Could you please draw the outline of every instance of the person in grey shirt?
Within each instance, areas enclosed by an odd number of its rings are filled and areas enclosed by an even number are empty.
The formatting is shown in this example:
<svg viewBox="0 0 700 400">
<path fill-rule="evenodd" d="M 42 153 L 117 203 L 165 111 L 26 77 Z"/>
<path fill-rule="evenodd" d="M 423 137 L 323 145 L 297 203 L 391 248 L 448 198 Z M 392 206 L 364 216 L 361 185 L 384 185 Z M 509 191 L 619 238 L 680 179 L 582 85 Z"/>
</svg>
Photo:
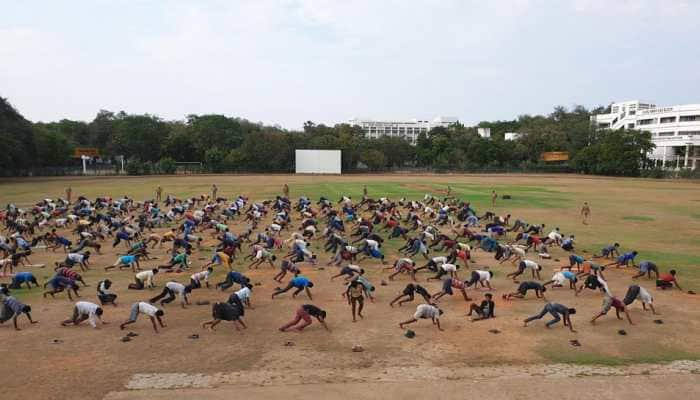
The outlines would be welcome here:
<svg viewBox="0 0 700 400">
<path fill-rule="evenodd" d="M 524 320 L 524 326 L 526 327 L 529 322 L 543 318 L 548 313 L 554 317 L 544 325 L 548 328 L 563 319 L 564 325 L 569 327 L 570 331 L 576 333 L 571 322 L 570 315 L 576 314 L 576 309 L 567 307 L 558 303 L 550 303 L 552 302 L 546 304 L 540 313 Z"/>
</svg>

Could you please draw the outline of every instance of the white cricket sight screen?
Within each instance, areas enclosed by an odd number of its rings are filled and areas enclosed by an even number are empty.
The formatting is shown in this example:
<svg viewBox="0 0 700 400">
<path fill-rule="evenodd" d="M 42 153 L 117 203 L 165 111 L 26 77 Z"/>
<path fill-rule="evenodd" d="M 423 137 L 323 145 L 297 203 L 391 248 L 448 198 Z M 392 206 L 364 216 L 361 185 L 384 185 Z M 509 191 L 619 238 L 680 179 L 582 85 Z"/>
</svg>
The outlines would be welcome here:
<svg viewBox="0 0 700 400">
<path fill-rule="evenodd" d="M 341 150 L 296 150 L 295 158 L 296 164 L 296 173 L 319 174 L 341 174 Z"/>
</svg>

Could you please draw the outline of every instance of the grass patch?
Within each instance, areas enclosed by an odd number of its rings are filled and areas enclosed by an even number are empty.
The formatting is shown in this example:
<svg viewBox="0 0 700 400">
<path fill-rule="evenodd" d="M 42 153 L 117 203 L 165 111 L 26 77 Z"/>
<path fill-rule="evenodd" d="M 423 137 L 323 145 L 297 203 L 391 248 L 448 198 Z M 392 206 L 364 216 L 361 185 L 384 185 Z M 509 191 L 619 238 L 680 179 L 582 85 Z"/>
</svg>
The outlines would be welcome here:
<svg viewBox="0 0 700 400">
<path fill-rule="evenodd" d="M 345 194 L 355 199 L 361 199 L 365 185 L 369 196 L 375 198 L 386 196 L 392 199 L 397 200 L 404 197 L 411 200 L 420 200 L 428 192 L 438 199 L 446 196 L 446 184 L 434 184 L 427 181 L 421 181 L 414 183 L 384 182 L 373 182 L 365 184 L 354 182 L 322 182 L 310 184 L 299 184 L 294 187 L 296 193 L 302 193 L 315 200 L 322 196 L 335 201 Z M 513 198 L 508 200 L 498 199 L 498 205 L 516 208 L 565 208 L 571 206 L 571 200 L 565 193 L 538 187 L 506 185 L 498 186 L 489 186 L 473 184 L 451 184 L 451 196 L 471 202 L 479 213 L 491 208 L 491 191 L 495 189 L 499 195 L 508 194 Z"/>
<path fill-rule="evenodd" d="M 625 220 L 634 221 L 643 221 L 645 222 L 652 221 L 656 220 L 652 217 L 646 216 L 625 216 L 621 219 Z"/>
<path fill-rule="evenodd" d="M 696 360 L 700 359 L 700 354 L 676 349 L 671 349 L 664 347 L 655 347 L 652 352 L 646 352 L 635 354 L 631 354 L 621 357 L 589 351 L 579 350 L 574 351 L 548 347 L 539 349 L 539 353 L 550 362 L 580 365 L 624 366 L 623 365 L 670 362 L 680 360 Z"/>
</svg>

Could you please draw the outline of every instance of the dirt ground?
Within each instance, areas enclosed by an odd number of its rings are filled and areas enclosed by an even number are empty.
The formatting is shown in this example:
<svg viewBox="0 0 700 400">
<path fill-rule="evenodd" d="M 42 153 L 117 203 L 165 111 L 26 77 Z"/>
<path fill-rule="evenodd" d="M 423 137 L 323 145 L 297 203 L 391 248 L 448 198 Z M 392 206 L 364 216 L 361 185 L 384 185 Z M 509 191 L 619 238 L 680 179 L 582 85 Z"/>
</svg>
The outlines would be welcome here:
<svg viewBox="0 0 700 400">
<path fill-rule="evenodd" d="M 233 397 L 275 399 L 305 398 L 342 399 L 354 398 L 373 399 L 403 398 L 459 399 L 470 398 L 541 400 L 553 398 L 571 400 L 587 397 L 604 400 L 671 399 L 682 397 L 694 398 L 700 388 L 697 377 L 689 373 L 648 375 L 650 374 L 600 376 L 534 376 L 521 373 L 516 375 L 483 378 L 478 376 L 469 375 L 459 379 L 433 379 L 426 375 L 409 380 L 390 381 L 382 377 L 369 377 L 364 381 L 350 382 L 334 379 L 335 383 L 307 383 L 257 385 L 241 384 L 171 390 L 165 389 L 149 389 L 112 392 L 106 396 L 105 400 L 130 400 L 189 399 L 194 398 L 211 400 L 226 399 Z"/>
<path fill-rule="evenodd" d="M 118 324 L 128 318 L 130 303 L 154 296 L 167 280 L 189 281 L 189 274 L 158 274 L 156 290 L 143 292 L 126 290 L 133 273 L 101 270 L 126 249 L 105 244 L 104 254 L 91 257 L 92 269 L 83 275 L 91 286 L 81 291 L 84 300 L 96 302 L 95 283 L 106 276 L 113 281 L 119 307 L 105 309 L 106 325 L 94 330 L 88 326 L 60 327 L 60 321 L 70 316 L 72 305 L 64 294 L 43 300 L 38 289 L 18 291 L 18 296 L 33 307 L 36 326 L 21 320 L 22 331 L 16 332 L 7 323 L 0 326 L 5 371 L 17 371 L 0 374 L 3 398 L 79 398 L 137 399 L 191 397 L 216 399 L 238 394 L 276 399 L 285 395 L 317 393 L 329 398 L 345 398 L 347 393 L 372 398 L 420 393 L 436 397 L 435 387 L 445 388 L 438 398 L 453 398 L 464 392 L 488 395 L 542 393 L 544 397 L 574 398 L 581 381 L 602 386 L 601 399 L 614 392 L 621 399 L 644 396 L 661 385 L 674 386 L 676 394 L 697 392 L 696 364 L 679 372 L 650 367 L 627 378 L 578 375 L 574 383 L 564 377 L 541 378 L 555 373 L 547 368 L 532 373 L 542 387 L 524 391 L 531 379 L 518 375 L 527 368 L 559 362 L 608 365 L 697 359 L 700 342 L 700 298 L 678 291 L 661 292 L 653 289 L 653 281 L 642 279 L 641 284 L 652 291 L 660 316 L 653 316 L 636 303 L 632 307 L 633 327 L 609 314 L 593 326 L 587 321 L 600 310 L 601 296 L 588 290 L 577 298 L 567 289 L 552 289 L 549 299 L 579 309 L 572 322 L 579 333 L 571 333 L 559 324 L 548 331 L 540 320 L 523 329 L 522 319 L 539 311 L 544 303 L 533 298 L 504 302 L 499 295 L 516 287 L 504 275 L 515 268 L 509 263 L 498 265 L 491 253 L 475 252 L 475 267 L 495 270 L 496 316 L 493 320 L 471 323 L 465 315 L 467 305 L 459 294 L 442 298 L 444 333 L 425 321 L 412 325 L 417 337 L 407 340 L 397 323 L 411 317 L 418 302 L 392 308 L 387 304 L 410 280 L 403 275 L 383 286 L 379 283 L 389 274 L 376 262 L 361 263 L 377 288 L 375 303 L 366 303 L 365 319 L 353 324 L 348 304 L 339 296 L 344 287 L 340 280 L 328 281 L 337 268 L 302 266 L 302 273 L 315 282 L 313 302 L 301 295 L 294 300 L 289 293 L 270 300 L 275 272 L 268 265 L 247 273 L 256 284 L 252 300 L 255 309 L 246 312 L 247 330 L 238 332 L 224 322 L 212 333 L 198 326 L 210 317 L 211 307 L 193 305 L 183 310 L 173 303 L 165 307 L 166 328 L 156 335 L 146 319 L 128 327 L 139 336 L 124 344 Z M 304 177 L 306 176 L 223 176 L 9 181 L 0 183 L 0 203 L 27 204 L 47 196 L 58 197 L 69 183 L 75 195 L 129 194 L 140 200 L 150 195 L 156 184 L 179 196 L 205 193 L 214 181 L 223 195 L 245 194 L 256 200 L 274 196 L 287 181 L 295 199 L 303 189 L 316 199 L 321 192 L 336 201 L 338 192 L 360 190 L 363 183 L 373 184 L 371 196 L 380 197 L 383 184 L 389 190 L 439 191 L 447 183 L 459 190 L 473 191 L 479 210 L 489 209 L 488 195 L 493 187 L 501 193 L 519 187 L 535 188 L 532 197 L 541 196 L 536 188 L 555 191 L 563 207 L 496 204 L 495 212 L 560 226 L 565 233 L 574 233 L 588 252 L 598 251 L 598 246 L 622 236 L 650 254 L 679 254 L 678 263 L 685 263 L 689 284 L 696 285 L 692 263 L 698 249 L 700 185 L 691 183 L 556 176 L 487 175 Z M 315 323 L 303 333 L 279 333 L 277 328 L 292 318 L 297 306 L 311 302 L 327 310 L 330 333 Z M 475 392 L 471 372 L 452 374 L 469 367 L 489 368 L 514 365 L 509 381 L 486 377 Z M 612 291 L 621 297 L 632 282 L 630 270 L 606 271 Z M 560 249 L 553 249 L 553 260 L 544 260 L 542 277 L 547 280 L 567 255 Z M 192 300 L 223 301 L 230 295 L 211 289 L 194 290 Z M 209 259 L 214 241 L 209 238 L 192 259 L 195 271 Z M 175 374 L 183 386 L 149 384 L 148 374 Z M 63 254 L 39 250 L 31 262 L 51 264 L 63 258 Z M 582 225 L 577 215 L 582 200 L 593 205 L 591 225 Z M 157 260 L 145 263 L 145 268 L 165 260 L 168 248 L 154 249 Z M 394 261 L 401 239 L 387 245 L 387 260 Z M 427 274 L 419 274 L 420 284 L 436 293 L 441 283 L 426 282 Z M 42 283 L 51 276 L 52 268 L 33 270 Z M 481 301 L 484 290 L 469 290 L 470 297 Z M 245 227 L 237 220 L 228 224 L 238 234 Z M 421 382 L 427 376 L 439 382 L 427 386 Z M 225 273 L 219 268 L 212 281 L 219 281 Z M 365 352 L 351 352 L 353 345 L 361 345 Z M 317 241 L 312 248 L 325 259 Z M 570 346 L 571 339 L 580 340 L 581 347 Z M 393 379 L 374 383 L 387 373 Z M 626 329 L 627 336 L 618 335 L 618 329 Z M 200 339 L 187 338 L 196 332 Z M 663 270 L 669 266 L 660 259 Z"/>
</svg>

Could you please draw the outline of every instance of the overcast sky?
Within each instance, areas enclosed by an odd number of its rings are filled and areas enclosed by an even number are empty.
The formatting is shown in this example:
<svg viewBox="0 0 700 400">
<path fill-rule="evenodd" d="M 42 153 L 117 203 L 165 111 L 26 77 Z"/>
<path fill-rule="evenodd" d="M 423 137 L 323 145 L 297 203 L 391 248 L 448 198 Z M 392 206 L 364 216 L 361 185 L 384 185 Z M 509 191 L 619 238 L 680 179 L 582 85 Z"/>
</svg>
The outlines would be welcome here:
<svg viewBox="0 0 700 400">
<path fill-rule="evenodd" d="M 429 119 L 438 115 L 455 116 L 468 125 L 484 120 L 511 119 L 521 114 L 549 113 L 555 104 L 591 106 L 636 98 L 662 105 L 700 103 L 700 1 L 551 0 L 473 1 L 366 0 L 358 1 L 287 0 L 269 1 L 5 1 L 0 8 L 0 96 L 8 98 L 29 120 L 92 119 L 99 109 L 155 114 L 166 119 L 182 119 L 189 113 L 220 113 L 295 129 L 308 120 L 332 124 L 356 117 L 410 119 Z"/>
</svg>

